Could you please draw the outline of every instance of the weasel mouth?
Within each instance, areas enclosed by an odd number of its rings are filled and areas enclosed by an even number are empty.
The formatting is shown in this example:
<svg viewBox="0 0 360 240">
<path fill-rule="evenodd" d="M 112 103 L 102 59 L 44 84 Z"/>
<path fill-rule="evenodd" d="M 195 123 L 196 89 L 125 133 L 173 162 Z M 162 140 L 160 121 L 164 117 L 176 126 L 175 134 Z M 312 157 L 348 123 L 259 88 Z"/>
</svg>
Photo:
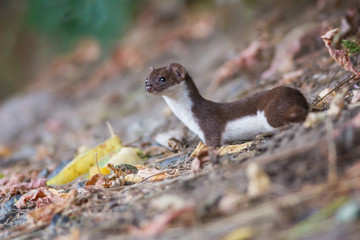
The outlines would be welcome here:
<svg viewBox="0 0 360 240">
<path fill-rule="evenodd" d="M 146 86 L 145 89 L 147 93 L 158 93 L 152 88 L 154 87 L 148 86 Z"/>
</svg>

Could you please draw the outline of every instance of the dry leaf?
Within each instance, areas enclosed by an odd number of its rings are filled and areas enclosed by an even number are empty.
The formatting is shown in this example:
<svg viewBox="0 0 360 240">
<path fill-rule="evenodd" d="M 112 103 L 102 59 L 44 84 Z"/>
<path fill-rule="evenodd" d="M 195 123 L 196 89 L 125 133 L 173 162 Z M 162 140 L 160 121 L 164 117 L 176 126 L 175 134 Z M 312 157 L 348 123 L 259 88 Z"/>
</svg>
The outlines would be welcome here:
<svg viewBox="0 0 360 240">
<path fill-rule="evenodd" d="M 97 186 L 104 187 L 107 180 L 106 180 L 105 176 L 98 174 L 96 174 L 92 176 L 91 179 L 86 182 L 85 186 Z"/>
<path fill-rule="evenodd" d="M 269 191 L 271 182 L 269 177 L 262 169 L 259 164 L 255 163 L 250 163 L 247 168 L 246 173 L 247 171 L 247 176 L 249 180 L 248 191 L 248 195 L 251 197 L 255 197 L 263 194 Z"/>
<path fill-rule="evenodd" d="M 248 149 L 251 145 L 253 142 L 254 141 L 250 141 L 242 144 L 234 145 L 228 145 L 221 147 L 217 149 L 219 155 L 221 156 L 226 154 L 230 154 L 242 152 L 244 150 Z"/>
<path fill-rule="evenodd" d="M 232 145 L 227 145 L 220 147 L 216 149 L 216 154 L 220 156 L 228 154 L 238 153 L 249 148 L 253 142 L 254 141 L 250 141 L 242 144 Z M 193 158 L 198 156 L 201 153 L 199 152 L 208 151 L 209 148 L 201 142 L 200 141 L 198 145 L 196 148 L 192 153 L 192 154 L 189 156 Z"/>
<path fill-rule="evenodd" d="M 18 194 L 19 192 L 22 193 L 27 190 L 36 189 L 40 187 L 46 186 L 46 179 L 44 178 L 31 179 L 30 182 L 21 182 L 24 180 L 25 176 L 24 174 L 12 174 L 10 178 L 5 177 L 0 180 L 0 195 L 3 196 L 7 195 L 12 196 Z"/>
<path fill-rule="evenodd" d="M 200 152 L 204 150 L 207 150 L 207 146 L 205 145 L 201 142 L 199 142 L 198 146 L 196 148 L 193 152 L 190 157 L 193 158 L 199 155 Z"/>
<path fill-rule="evenodd" d="M 209 153 L 210 149 L 206 148 L 204 150 L 200 151 L 193 161 L 192 162 L 191 167 L 191 171 L 194 173 L 199 172 L 201 168 L 202 168 L 205 163 L 210 162 L 211 158 Z"/>
<path fill-rule="evenodd" d="M 16 207 L 19 209 L 32 207 L 36 207 L 36 208 L 63 201 L 63 199 L 57 191 L 57 190 L 53 189 L 51 190 L 44 187 L 40 187 L 42 188 L 32 190 L 29 192 L 21 196 L 17 203 L 16 202 Z"/>
<path fill-rule="evenodd" d="M 321 37 L 323 40 L 325 44 L 328 49 L 330 56 L 341 66 L 347 71 L 348 71 L 354 74 L 358 77 L 360 77 L 360 71 L 356 69 L 352 63 L 351 62 L 347 51 L 343 49 L 339 50 L 335 49 L 331 46 L 333 39 L 336 34 L 340 32 L 340 28 L 336 28 L 334 29 L 329 31 Z"/>
<path fill-rule="evenodd" d="M 68 193 L 66 193 L 60 194 L 62 200 L 52 204 L 37 208 L 32 211 L 28 213 L 32 221 L 36 223 L 37 222 L 41 221 L 42 222 L 50 222 L 55 214 L 56 214 L 63 211 L 68 205 L 68 203 L 71 203 L 75 197 L 77 193 L 77 191 L 76 190 L 72 190 Z"/>
<path fill-rule="evenodd" d="M 197 173 L 200 172 L 201 166 L 201 161 L 197 158 L 196 158 L 192 161 L 191 166 L 191 170 L 193 173 Z"/>
</svg>

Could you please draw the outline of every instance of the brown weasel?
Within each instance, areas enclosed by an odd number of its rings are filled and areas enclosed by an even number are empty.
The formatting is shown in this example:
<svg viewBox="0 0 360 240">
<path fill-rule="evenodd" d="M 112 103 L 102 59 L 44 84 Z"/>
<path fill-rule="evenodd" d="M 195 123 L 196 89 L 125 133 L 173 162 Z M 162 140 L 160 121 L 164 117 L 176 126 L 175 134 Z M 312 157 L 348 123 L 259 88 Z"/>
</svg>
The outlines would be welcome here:
<svg viewBox="0 0 360 240">
<path fill-rule="evenodd" d="M 308 113 L 309 106 L 305 98 L 299 90 L 293 88 L 282 86 L 265 91 L 261 91 L 233 102 L 225 103 L 219 103 L 208 100 L 202 97 L 191 77 L 184 67 L 177 63 L 173 63 L 168 66 L 156 69 L 151 68 L 151 72 L 146 80 L 145 88 L 148 93 L 162 96 L 175 115 L 208 146 L 217 147 L 229 141 L 246 140 L 253 138 L 260 133 L 272 131 L 279 127 L 292 123 L 304 121 Z"/>
</svg>

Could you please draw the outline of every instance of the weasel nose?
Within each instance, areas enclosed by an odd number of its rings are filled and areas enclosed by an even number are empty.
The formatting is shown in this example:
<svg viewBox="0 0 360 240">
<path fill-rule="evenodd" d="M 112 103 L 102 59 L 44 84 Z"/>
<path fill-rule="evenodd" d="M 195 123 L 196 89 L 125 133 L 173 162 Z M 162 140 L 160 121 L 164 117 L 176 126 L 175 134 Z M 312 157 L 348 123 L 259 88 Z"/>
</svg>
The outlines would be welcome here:
<svg viewBox="0 0 360 240">
<path fill-rule="evenodd" d="M 153 85 L 152 84 L 147 82 L 145 85 L 145 88 L 147 92 L 151 92 L 153 89 Z"/>
</svg>

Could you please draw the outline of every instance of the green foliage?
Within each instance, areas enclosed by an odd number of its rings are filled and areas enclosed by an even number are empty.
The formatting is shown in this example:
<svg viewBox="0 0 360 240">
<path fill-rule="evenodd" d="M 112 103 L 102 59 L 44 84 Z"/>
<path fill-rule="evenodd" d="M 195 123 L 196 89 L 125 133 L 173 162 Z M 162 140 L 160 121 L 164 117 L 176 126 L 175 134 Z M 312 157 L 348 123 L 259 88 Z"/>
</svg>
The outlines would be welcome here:
<svg viewBox="0 0 360 240">
<path fill-rule="evenodd" d="M 350 54 L 355 54 L 360 53 L 360 42 L 355 41 L 351 40 L 347 40 L 343 39 L 342 42 L 343 49 L 344 47 L 349 53 Z"/>
<path fill-rule="evenodd" d="M 62 50 L 68 49 L 75 44 L 78 39 L 85 37 L 92 37 L 96 39 L 106 48 L 110 47 L 113 42 L 124 32 L 135 15 L 135 11 L 138 1 L 126 0 L 32 0 L 28 2 L 28 6 L 26 19 L 30 26 L 39 33 L 51 41 Z"/>
</svg>

